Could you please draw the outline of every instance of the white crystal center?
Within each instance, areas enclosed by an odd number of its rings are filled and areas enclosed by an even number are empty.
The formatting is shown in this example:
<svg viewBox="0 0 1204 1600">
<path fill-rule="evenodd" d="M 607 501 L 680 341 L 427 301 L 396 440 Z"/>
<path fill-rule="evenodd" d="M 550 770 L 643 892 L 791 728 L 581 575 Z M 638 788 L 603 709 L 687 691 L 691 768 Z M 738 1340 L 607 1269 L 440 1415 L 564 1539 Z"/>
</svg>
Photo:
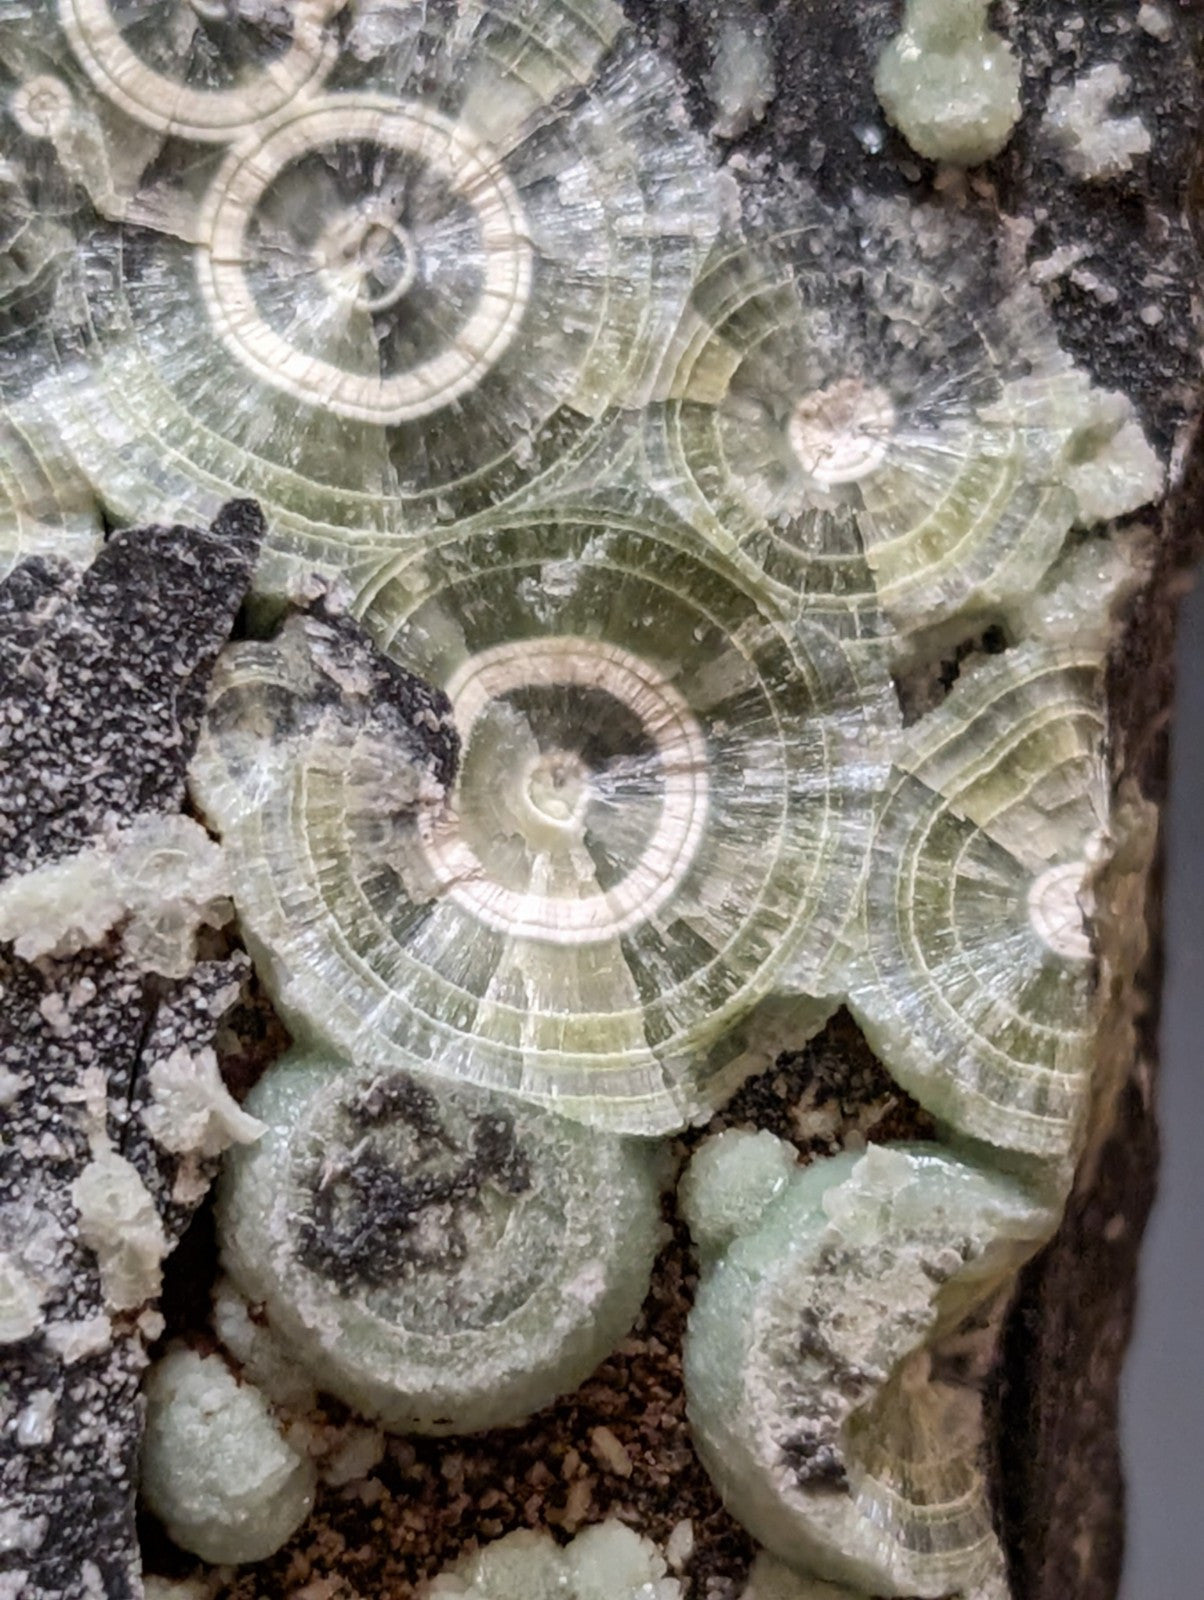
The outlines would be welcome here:
<svg viewBox="0 0 1204 1600">
<path fill-rule="evenodd" d="M 689 869 L 704 831 L 708 790 L 705 737 L 686 701 L 662 673 L 634 654 L 603 642 L 572 635 L 499 644 L 468 659 L 447 686 L 463 748 L 468 752 L 474 729 L 494 702 L 518 690 L 555 688 L 603 691 L 634 717 L 656 756 L 660 795 L 658 812 L 635 859 L 615 882 L 604 888 L 597 882 L 584 838 L 590 803 L 600 803 L 586 763 L 576 751 L 544 751 L 525 765 L 519 778 L 520 824 L 531 859 L 527 888 L 497 881 L 468 841 L 457 806 L 428 823 L 423 845 L 440 890 L 493 929 L 513 936 L 575 946 L 613 938 L 646 922 L 673 893 Z M 505 788 L 513 776 L 501 769 L 486 780 Z M 622 807 L 626 802 L 621 794 L 608 803 Z"/>
<path fill-rule="evenodd" d="M 1028 892 L 1029 917 L 1034 930 L 1048 948 L 1061 957 L 1072 960 L 1090 960 L 1092 952 L 1084 908 L 1087 862 L 1073 861 L 1049 868 L 1034 880 Z"/>
<path fill-rule="evenodd" d="M 230 353 L 262 382 L 343 417 L 386 426 L 427 417 L 476 387 L 509 347 L 521 323 L 532 284 L 533 254 L 518 193 L 489 148 L 471 131 L 428 107 L 375 95 L 328 96 L 291 106 L 260 128 L 258 138 L 235 148 L 214 180 L 202 211 L 197 266 L 200 286 L 215 332 Z M 441 346 L 399 371 L 353 368 L 300 343 L 264 316 L 247 270 L 251 222 L 280 174 L 304 158 L 356 140 L 414 158 L 430 182 L 471 211 L 475 222 L 482 270 L 475 297 L 461 316 L 456 306 Z M 391 308 L 409 288 L 416 272 L 414 240 L 373 194 L 366 193 L 361 213 L 339 215 L 324 231 L 319 249 L 319 277 L 335 302 L 363 313 Z M 331 330 L 334 350 L 342 331 L 337 321 Z"/>
<path fill-rule="evenodd" d="M 897 415 L 885 390 L 847 377 L 804 396 L 797 404 L 789 422 L 789 443 L 804 470 L 823 487 L 832 487 L 857 481 L 877 469 L 884 460 Z"/>
<path fill-rule="evenodd" d="M 336 217 L 322 233 L 314 253 L 319 275 L 329 292 L 367 311 L 383 311 L 397 303 L 414 283 L 417 272 L 415 244 L 408 230 L 389 214 L 376 208 L 352 211 Z"/>
</svg>

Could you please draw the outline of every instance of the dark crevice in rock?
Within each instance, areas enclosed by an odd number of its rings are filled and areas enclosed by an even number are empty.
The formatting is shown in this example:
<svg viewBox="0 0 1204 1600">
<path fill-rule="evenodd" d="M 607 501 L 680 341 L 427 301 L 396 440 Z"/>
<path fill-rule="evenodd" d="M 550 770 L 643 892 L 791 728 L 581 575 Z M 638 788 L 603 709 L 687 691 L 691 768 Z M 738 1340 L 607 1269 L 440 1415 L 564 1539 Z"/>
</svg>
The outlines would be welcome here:
<svg viewBox="0 0 1204 1600">
<path fill-rule="evenodd" d="M 951 645 L 945 647 L 934 657 L 908 664 L 895 674 L 894 681 L 905 726 L 909 726 L 934 709 L 944 700 L 962 673 L 976 658 L 1001 654 L 1012 643 L 1002 622 L 989 621 Z"/>
</svg>

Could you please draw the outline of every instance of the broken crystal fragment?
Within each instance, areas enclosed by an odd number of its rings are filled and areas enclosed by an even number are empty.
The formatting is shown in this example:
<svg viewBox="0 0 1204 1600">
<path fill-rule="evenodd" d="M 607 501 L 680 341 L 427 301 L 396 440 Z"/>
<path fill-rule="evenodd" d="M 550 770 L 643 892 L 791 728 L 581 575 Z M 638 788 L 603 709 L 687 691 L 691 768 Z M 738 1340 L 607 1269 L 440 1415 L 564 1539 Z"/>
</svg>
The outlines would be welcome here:
<svg viewBox="0 0 1204 1600">
<path fill-rule="evenodd" d="M 440 1434 L 471 1431 L 518 1421 L 581 1382 L 627 1333 L 642 1303 L 660 1238 L 661 1153 L 656 1145 L 597 1132 L 486 1090 L 294 1053 L 268 1070 L 247 1100 L 247 1110 L 267 1126 L 260 1141 L 227 1154 L 217 1221 L 225 1268 L 248 1301 L 263 1305 L 272 1333 L 323 1389 L 392 1429 Z"/>
<path fill-rule="evenodd" d="M 986 1487 L 979 1385 L 994 1353 L 993 1301 L 1054 1224 L 1052 1212 L 1012 1182 L 932 1146 L 872 1147 L 865 1155 L 824 1158 L 797 1172 L 743 1233 L 705 1267 L 684 1344 L 687 1409 L 699 1453 L 733 1514 L 788 1566 L 880 1595 L 946 1596 L 990 1578 L 1001 1566 Z"/>
</svg>

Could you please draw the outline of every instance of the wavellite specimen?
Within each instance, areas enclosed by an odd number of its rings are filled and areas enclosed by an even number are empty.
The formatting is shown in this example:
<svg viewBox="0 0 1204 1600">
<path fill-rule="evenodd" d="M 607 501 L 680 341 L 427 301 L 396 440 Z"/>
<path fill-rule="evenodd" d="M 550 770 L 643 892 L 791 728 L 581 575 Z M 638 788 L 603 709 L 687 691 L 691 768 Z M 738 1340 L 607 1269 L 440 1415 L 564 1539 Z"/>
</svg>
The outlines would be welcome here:
<svg viewBox="0 0 1204 1600">
<path fill-rule="evenodd" d="M 1002 1564 L 987 1497 L 979 1383 L 994 1354 L 992 1305 L 1055 1222 L 1052 1214 L 1016 1183 L 934 1146 L 872 1147 L 865 1155 L 825 1158 L 765 1185 L 769 1159 L 764 1134 L 735 1134 L 714 1157 L 702 1146 L 707 1175 L 683 1193 L 686 1215 L 703 1251 L 703 1273 L 684 1344 L 687 1407 L 696 1446 L 731 1512 L 788 1566 L 878 1595 L 944 1596 L 992 1580 Z"/>
<path fill-rule="evenodd" d="M 317 1476 L 313 1464 L 287 1441 L 256 1388 L 238 1381 L 222 1356 L 176 1346 L 155 1364 L 146 1381 L 147 1418 L 142 1450 L 141 1493 L 177 1545 L 214 1563 L 257 1561 L 276 1551 L 306 1518 L 313 1502 Z"/>
<path fill-rule="evenodd" d="M 0 58 L 21 158 L 46 163 L 86 189 L 92 210 L 78 219 L 81 247 L 58 258 L 58 300 L 75 318 L 58 336 L 41 390 L 82 470 L 117 518 L 207 508 L 237 485 L 267 509 L 273 539 L 259 580 L 268 587 L 302 580 L 307 569 L 507 494 L 573 449 L 610 405 L 641 402 L 718 222 L 713 166 L 687 122 L 672 73 L 656 52 L 639 48 L 610 0 L 514 0 L 377 7 L 316 0 L 284 8 L 198 6 L 163 0 L 130 8 L 98 0 L 44 0 L 38 26 L 0 23 Z"/>
<path fill-rule="evenodd" d="M 618 504 L 486 521 L 396 559 L 378 579 L 367 618 L 392 659 L 443 696 L 462 754 L 454 782 L 422 766 L 411 715 L 399 709 L 405 739 L 382 738 L 371 694 L 368 642 L 357 666 L 330 666 L 326 621 L 288 621 L 275 642 L 241 646 L 228 654 L 192 773 L 194 795 L 229 852 L 242 925 L 263 954 L 264 974 L 292 1025 L 357 1060 L 408 1066 L 518 1091 L 595 1122 L 650 1134 L 683 1125 L 727 1093 L 747 1070 L 743 1024 L 772 997 L 797 997 L 798 1042 L 826 1018 L 839 982 L 833 963 L 866 861 L 874 798 L 886 771 L 895 716 L 888 684 L 852 669 L 838 641 L 815 626 L 782 620 L 735 569 L 689 544 L 639 498 Z"/>
<path fill-rule="evenodd" d="M 1158 463 L 1123 397 L 1099 395 L 1060 350 L 1043 302 L 978 227 L 940 211 L 863 201 L 849 212 L 825 203 L 805 187 L 783 187 L 763 200 L 744 238 L 721 242 L 697 285 L 661 388 L 668 401 L 646 413 L 648 471 L 706 537 L 754 565 L 783 602 L 849 636 L 864 638 L 938 624 L 963 612 L 988 609 L 1031 592 L 1075 523 L 1132 510 L 1158 491 Z M 1079 465 L 1097 455 L 1125 423 L 1152 469 L 1125 486 L 1129 497 L 1106 507 L 1075 496 Z M 1123 411 L 1097 438 L 1105 400 Z"/>
<path fill-rule="evenodd" d="M 874 798 L 887 769 L 894 714 L 888 684 L 853 671 L 838 641 L 810 624 L 784 621 L 728 563 L 690 545 L 632 496 L 622 504 L 484 521 L 397 559 L 378 580 L 367 619 L 390 657 L 446 698 L 461 754 L 454 783 L 424 779 L 411 728 L 400 742 L 382 739 L 372 698 L 356 690 L 368 667 L 331 669 L 322 621 L 290 620 L 276 641 L 232 649 L 214 690 L 207 732 L 192 768 L 193 794 L 227 848 L 243 928 L 262 951 L 265 976 L 292 1026 L 358 1061 L 410 1066 L 519 1092 L 596 1123 L 650 1134 L 681 1126 L 728 1093 L 746 1070 L 742 1030 L 755 1008 L 778 995 L 799 998 L 798 1042 L 826 1018 L 839 983 L 835 960 L 866 861 Z"/>
<path fill-rule="evenodd" d="M 1102 667 L 1095 641 L 1069 646 L 1055 641 L 1021 645 L 979 666 L 959 682 L 942 704 L 907 732 L 899 749 L 877 831 L 866 895 L 866 954 L 850 998 L 867 1036 L 896 1079 L 953 1129 L 1004 1149 L 1061 1161 L 1075 1150 L 1085 1122 L 1096 1024 L 1091 926 L 1091 878 L 1107 839 L 1108 789 L 1103 746 Z"/>
<path fill-rule="evenodd" d="M 660 1153 L 657 1145 L 597 1132 L 489 1091 L 293 1053 L 271 1068 L 248 1097 L 247 1110 L 267 1126 L 262 1138 L 227 1159 L 219 1195 L 218 1228 L 225 1268 L 248 1300 L 262 1305 L 273 1333 L 322 1388 L 393 1429 L 434 1433 L 465 1432 L 517 1421 L 581 1382 L 629 1330 L 644 1297 L 660 1235 Z"/>
</svg>

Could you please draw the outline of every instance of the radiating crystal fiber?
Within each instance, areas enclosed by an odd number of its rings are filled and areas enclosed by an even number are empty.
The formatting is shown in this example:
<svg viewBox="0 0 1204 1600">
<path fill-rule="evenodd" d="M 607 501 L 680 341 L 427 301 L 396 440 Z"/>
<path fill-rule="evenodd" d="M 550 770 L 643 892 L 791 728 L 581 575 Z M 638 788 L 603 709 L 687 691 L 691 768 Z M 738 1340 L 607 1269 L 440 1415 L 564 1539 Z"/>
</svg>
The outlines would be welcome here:
<svg viewBox="0 0 1204 1600">
<path fill-rule="evenodd" d="M 800 998 L 799 1044 L 824 1017 L 841 985 L 840 934 L 855 904 L 895 719 L 888 683 L 853 670 L 838 640 L 810 623 L 784 620 L 736 570 L 635 501 L 628 507 L 564 507 L 555 515 L 487 519 L 395 560 L 375 581 L 366 621 L 392 659 L 445 696 L 462 755 L 454 784 L 427 783 L 411 742 L 388 747 L 369 698 L 344 697 L 305 653 L 316 649 L 313 623 L 289 623 L 278 641 L 234 649 L 214 696 L 208 735 L 193 766 L 193 793 L 230 853 L 242 923 L 264 953 L 268 980 L 292 1023 L 356 1060 L 407 1065 L 536 1097 L 588 1121 L 651 1134 L 682 1126 L 732 1089 L 745 1067 L 741 1024 L 775 993 Z"/>
</svg>

